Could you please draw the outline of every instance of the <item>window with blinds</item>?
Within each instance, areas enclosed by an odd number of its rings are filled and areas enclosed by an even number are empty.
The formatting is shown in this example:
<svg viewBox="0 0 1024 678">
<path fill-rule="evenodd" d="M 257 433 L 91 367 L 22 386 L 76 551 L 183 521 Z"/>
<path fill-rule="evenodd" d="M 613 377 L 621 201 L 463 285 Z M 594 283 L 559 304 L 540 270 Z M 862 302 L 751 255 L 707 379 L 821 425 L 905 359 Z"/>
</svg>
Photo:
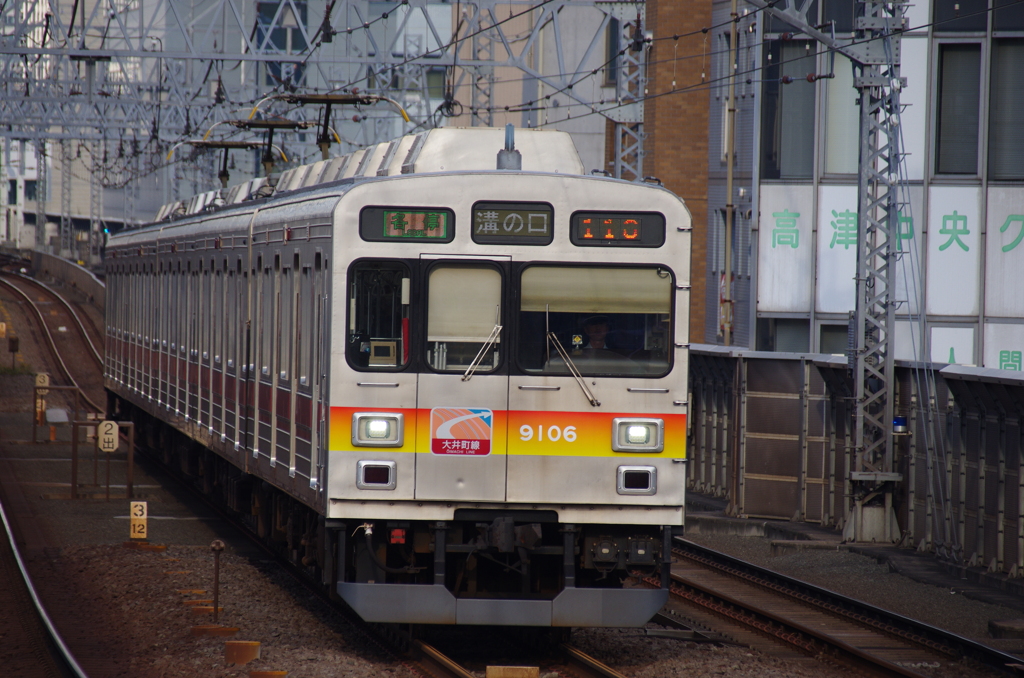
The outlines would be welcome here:
<svg viewBox="0 0 1024 678">
<path fill-rule="evenodd" d="M 1024 38 L 993 40 L 992 47 L 988 151 L 988 171 L 990 180 L 1024 180 L 1024 164 L 1021 160 L 1024 155 L 1024 128 L 1021 124 L 1021 117 L 1024 112 Z"/>
<path fill-rule="evenodd" d="M 935 154 L 936 158 L 936 174 L 976 174 L 978 169 L 981 45 L 977 43 L 952 43 L 939 45 L 939 67 Z"/>
</svg>

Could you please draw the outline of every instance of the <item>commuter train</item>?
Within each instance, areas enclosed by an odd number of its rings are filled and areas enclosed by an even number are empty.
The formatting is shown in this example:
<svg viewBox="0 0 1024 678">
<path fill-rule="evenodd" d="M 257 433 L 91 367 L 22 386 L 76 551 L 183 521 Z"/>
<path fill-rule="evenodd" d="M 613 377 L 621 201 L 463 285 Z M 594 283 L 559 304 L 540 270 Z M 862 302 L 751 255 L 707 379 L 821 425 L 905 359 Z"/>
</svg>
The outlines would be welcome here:
<svg viewBox="0 0 1024 678">
<path fill-rule="evenodd" d="M 107 309 L 105 381 L 110 415 L 132 419 L 144 441 L 206 492 L 240 513 L 259 534 L 369 621 L 409 624 L 487 624 L 540 627 L 641 626 L 666 602 L 671 537 L 684 521 L 691 216 L 680 198 L 653 182 L 631 182 L 586 174 L 569 134 L 553 131 L 449 128 L 430 131 L 284 172 L 271 187 L 265 178 L 163 207 L 154 223 L 110 237 L 106 252 Z M 636 585 L 641 574 L 655 585 Z"/>
</svg>

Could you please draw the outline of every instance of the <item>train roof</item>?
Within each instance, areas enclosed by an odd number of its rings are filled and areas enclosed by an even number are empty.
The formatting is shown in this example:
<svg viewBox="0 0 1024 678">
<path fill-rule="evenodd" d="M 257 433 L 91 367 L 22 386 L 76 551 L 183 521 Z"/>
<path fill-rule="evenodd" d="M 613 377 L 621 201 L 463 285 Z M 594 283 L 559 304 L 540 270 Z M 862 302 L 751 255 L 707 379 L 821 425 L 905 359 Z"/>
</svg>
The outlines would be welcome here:
<svg viewBox="0 0 1024 678">
<path fill-rule="evenodd" d="M 470 128 L 439 128 L 385 142 L 342 156 L 289 169 L 268 181 L 266 177 L 250 180 L 223 190 L 209 191 L 186 200 L 162 205 L 154 221 L 158 222 L 200 213 L 213 207 L 236 205 L 282 193 L 347 179 L 443 172 L 455 172 L 495 170 L 498 151 L 504 148 L 506 130 L 499 128 L 474 127 Z M 518 129 L 515 134 L 515 146 L 522 156 L 522 171 L 582 175 L 586 172 L 570 133 L 554 130 Z"/>
</svg>

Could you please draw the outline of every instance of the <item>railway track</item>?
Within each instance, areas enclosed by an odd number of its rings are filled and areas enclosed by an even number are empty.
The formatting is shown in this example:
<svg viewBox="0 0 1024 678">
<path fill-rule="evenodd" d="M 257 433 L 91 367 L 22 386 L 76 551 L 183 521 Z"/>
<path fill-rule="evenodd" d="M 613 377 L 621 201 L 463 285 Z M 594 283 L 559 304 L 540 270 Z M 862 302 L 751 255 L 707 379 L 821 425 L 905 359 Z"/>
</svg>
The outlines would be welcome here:
<svg viewBox="0 0 1024 678">
<path fill-rule="evenodd" d="M 101 380 L 102 354 L 90 337 L 88 328 L 70 302 L 46 285 L 4 270 L 0 277 L 0 285 L 24 303 L 30 321 L 34 322 L 53 374 L 58 379 L 78 387 Z M 23 626 L 16 637 L 4 631 L 0 639 L 17 644 L 16 656 L 26 656 L 25 647 L 32 646 L 31 659 L 26 661 L 33 669 L 19 674 L 31 678 L 41 677 L 82 678 L 86 676 L 51 625 L 27 576 L 23 580 L 12 578 L 13 573 L 24 573 L 24 567 L 10 547 L 15 543 L 12 536 L 2 540 L 0 551 L 0 569 L 5 581 L 25 581 L 25 588 L 5 587 L 0 596 L 0 604 L 7 610 L 18 610 L 10 619 L 40 620 Z M 432 678 L 471 678 L 473 674 L 429 644 L 417 639 L 402 638 L 367 627 L 363 630 L 373 637 L 382 648 L 417 674 Z M 562 646 L 559 655 L 559 666 L 554 672 L 567 678 L 625 678 L 620 674 L 601 664 L 577 648 Z M 70 341 L 59 341 L 54 336 L 57 327 L 74 328 L 74 337 L 80 344 L 72 357 L 66 356 Z M 253 537 L 242 521 L 231 520 L 247 536 Z M 90 406 L 101 412 L 94 401 L 99 398 L 84 396 Z M 301 581 L 299 568 L 290 567 Z M 366 627 L 356 618 L 353 623 Z M 82 353 L 88 353 L 88 359 L 82 358 Z M 268 555 L 279 555 L 268 549 Z M 8 526 L 4 515 L 4 527 Z"/>
<path fill-rule="evenodd" d="M 394 657 L 415 673 L 426 678 L 477 678 L 478 673 L 473 672 L 437 646 L 411 636 L 394 625 L 370 624 L 362 620 L 342 603 L 333 600 L 311 580 L 306 572 L 258 538 L 250 525 L 236 515 L 225 510 L 175 469 L 164 466 L 157 451 L 141 445 L 139 449 L 148 459 L 147 463 L 159 464 L 163 471 L 174 479 L 222 520 L 240 532 L 309 591 L 348 619 L 357 630 L 386 653 Z M 542 658 L 543 675 L 556 675 L 563 678 L 628 678 L 623 674 L 567 643 L 559 645 L 554 655 Z M 495 641 L 500 644 L 507 642 L 503 638 Z M 525 647 L 522 654 L 532 654 Z"/>
<path fill-rule="evenodd" d="M 91 321 L 84 322 L 68 300 L 51 288 L 26 276 L 0 270 L 0 285 L 23 303 L 27 316 L 35 323 L 40 341 L 49 357 L 48 361 L 55 380 L 78 388 L 86 405 L 96 412 L 102 412 L 102 372 L 103 364 L 102 343 L 98 346 L 86 327 L 86 323 L 92 325 Z M 44 304 L 49 306 L 48 312 L 44 312 Z M 93 324 L 93 334 L 97 331 Z"/>
<path fill-rule="evenodd" d="M 4 657 L 4 674 L 25 678 L 86 678 L 86 674 L 71 655 L 40 602 L 17 548 L 12 526 L 3 507 L 0 503 L 0 566 L 0 611 L 0 656 Z"/>
<path fill-rule="evenodd" d="M 849 666 L 872 675 L 900 676 L 911 678 L 927 675 L 928 670 L 967 659 L 1007 675 L 1024 675 L 1024 663 L 1019 658 L 971 640 L 745 562 L 678 538 L 672 554 L 677 557 L 672 572 L 672 597 L 763 637 L 769 637 L 806 655 Z"/>
</svg>

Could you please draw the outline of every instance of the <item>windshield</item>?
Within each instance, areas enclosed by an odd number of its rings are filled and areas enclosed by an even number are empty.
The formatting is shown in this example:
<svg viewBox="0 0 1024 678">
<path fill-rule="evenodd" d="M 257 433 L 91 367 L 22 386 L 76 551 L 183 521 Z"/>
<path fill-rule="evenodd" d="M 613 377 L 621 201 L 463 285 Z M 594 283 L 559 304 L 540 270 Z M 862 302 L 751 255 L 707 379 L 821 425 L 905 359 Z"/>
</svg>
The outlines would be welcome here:
<svg viewBox="0 0 1024 678">
<path fill-rule="evenodd" d="M 665 268 L 582 267 L 532 266 L 522 271 L 518 359 L 522 369 L 533 374 L 570 374 L 570 368 L 546 340 L 547 332 L 552 332 L 582 375 L 653 376 L 667 373 L 670 367 L 670 336 L 673 275 Z"/>
</svg>

